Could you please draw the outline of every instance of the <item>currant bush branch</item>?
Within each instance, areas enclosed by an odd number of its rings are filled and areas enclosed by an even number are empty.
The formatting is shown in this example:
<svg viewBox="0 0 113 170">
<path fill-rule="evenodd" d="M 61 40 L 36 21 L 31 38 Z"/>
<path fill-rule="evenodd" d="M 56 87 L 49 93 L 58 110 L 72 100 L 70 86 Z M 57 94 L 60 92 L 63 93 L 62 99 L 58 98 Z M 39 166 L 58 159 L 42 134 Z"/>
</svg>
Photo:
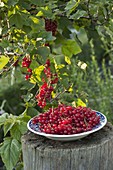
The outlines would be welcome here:
<svg viewBox="0 0 113 170">
<path fill-rule="evenodd" d="M 53 101 L 58 99 L 59 97 L 60 96 L 66 92 L 68 92 L 68 91 L 70 88 L 72 84 L 70 85 L 69 86 L 67 89 L 65 89 L 57 94 L 54 98 L 50 100 L 50 103 L 54 102 Z"/>
</svg>

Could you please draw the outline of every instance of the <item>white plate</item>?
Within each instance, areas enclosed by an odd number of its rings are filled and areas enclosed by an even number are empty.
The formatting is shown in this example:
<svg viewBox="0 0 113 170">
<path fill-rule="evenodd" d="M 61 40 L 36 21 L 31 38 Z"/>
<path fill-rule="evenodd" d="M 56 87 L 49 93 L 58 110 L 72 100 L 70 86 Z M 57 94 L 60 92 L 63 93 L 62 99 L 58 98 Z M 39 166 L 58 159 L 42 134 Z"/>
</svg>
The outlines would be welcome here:
<svg viewBox="0 0 113 170">
<path fill-rule="evenodd" d="M 97 115 L 100 116 L 100 123 L 94 127 L 91 131 L 84 132 L 77 134 L 68 135 L 64 135 L 48 134 L 44 133 L 40 131 L 39 126 L 38 124 L 32 124 L 32 120 L 33 118 L 29 120 L 29 122 L 27 124 L 28 129 L 32 132 L 39 135 L 44 136 L 48 138 L 53 140 L 66 141 L 71 141 L 83 138 L 90 134 L 95 132 L 103 128 L 107 122 L 107 119 L 105 115 L 104 115 L 100 112 L 96 111 Z"/>
</svg>

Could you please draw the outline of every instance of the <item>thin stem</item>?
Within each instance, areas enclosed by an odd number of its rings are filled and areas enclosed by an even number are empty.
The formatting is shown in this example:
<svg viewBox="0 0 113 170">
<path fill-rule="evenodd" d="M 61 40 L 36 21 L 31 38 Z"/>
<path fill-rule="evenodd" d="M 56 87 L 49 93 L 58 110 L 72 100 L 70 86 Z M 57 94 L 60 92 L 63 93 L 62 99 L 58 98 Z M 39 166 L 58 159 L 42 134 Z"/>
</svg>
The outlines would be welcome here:
<svg viewBox="0 0 113 170">
<path fill-rule="evenodd" d="M 68 91 L 68 90 L 71 86 L 71 84 L 68 88 L 61 92 L 56 95 L 55 98 L 51 99 L 50 102 L 51 104 L 54 100 L 58 99 L 58 97 Z"/>
</svg>

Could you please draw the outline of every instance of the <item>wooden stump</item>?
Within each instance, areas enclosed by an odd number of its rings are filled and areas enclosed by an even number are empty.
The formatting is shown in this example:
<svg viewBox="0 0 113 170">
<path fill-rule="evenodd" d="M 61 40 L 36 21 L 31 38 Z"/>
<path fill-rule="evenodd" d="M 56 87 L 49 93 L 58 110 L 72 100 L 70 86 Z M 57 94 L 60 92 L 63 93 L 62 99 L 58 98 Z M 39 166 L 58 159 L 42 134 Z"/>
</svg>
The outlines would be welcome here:
<svg viewBox="0 0 113 170">
<path fill-rule="evenodd" d="M 113 126 L 109 123 L 107 123 L 107 124 L 104 128 L 99 131 L 92 134 L 80 140 L 78 140 L 70 142 L 63 142 L 51 140 L 41 136 L 33 134 L 34 133 L 29 132 L 22 137 L 23 160 L 24 162 L 24 170 L 113 170 Z"/>
</svg>

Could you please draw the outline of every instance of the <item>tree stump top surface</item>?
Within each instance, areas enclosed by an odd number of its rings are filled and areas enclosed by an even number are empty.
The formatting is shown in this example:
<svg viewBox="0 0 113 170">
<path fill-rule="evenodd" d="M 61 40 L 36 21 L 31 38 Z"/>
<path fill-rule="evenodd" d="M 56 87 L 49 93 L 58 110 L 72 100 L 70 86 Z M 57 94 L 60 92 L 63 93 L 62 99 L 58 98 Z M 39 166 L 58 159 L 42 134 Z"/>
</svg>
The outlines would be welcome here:
<svg viewBox="0 0 113 170">
<path fill-rule="evenodd" d="M 78 140 L 65 142 L 63 141 L 58 141 L 52 140 L 47 138 L 33 133 L 29 131 L 24 135 L 22 137 L 22 142 L 26 143 L 26 144 L 34 146 L 32 147 L 37 147 L 41 149 L 42 149 L 42 146 L 44 150 L 46 148 L 55 149 L 53 148 L 58 149 L 69 149 L 78 148 L 83 147 L 81 148 L 88 147 L 92 147 L 102 144 L 103 142 L 107 142 L 111 139 L 113 139 L 113 125 L 112 127 L 111 123 L 107 123 L 102 129 L 89 135 L 86 137 Z"/>
</svg>

